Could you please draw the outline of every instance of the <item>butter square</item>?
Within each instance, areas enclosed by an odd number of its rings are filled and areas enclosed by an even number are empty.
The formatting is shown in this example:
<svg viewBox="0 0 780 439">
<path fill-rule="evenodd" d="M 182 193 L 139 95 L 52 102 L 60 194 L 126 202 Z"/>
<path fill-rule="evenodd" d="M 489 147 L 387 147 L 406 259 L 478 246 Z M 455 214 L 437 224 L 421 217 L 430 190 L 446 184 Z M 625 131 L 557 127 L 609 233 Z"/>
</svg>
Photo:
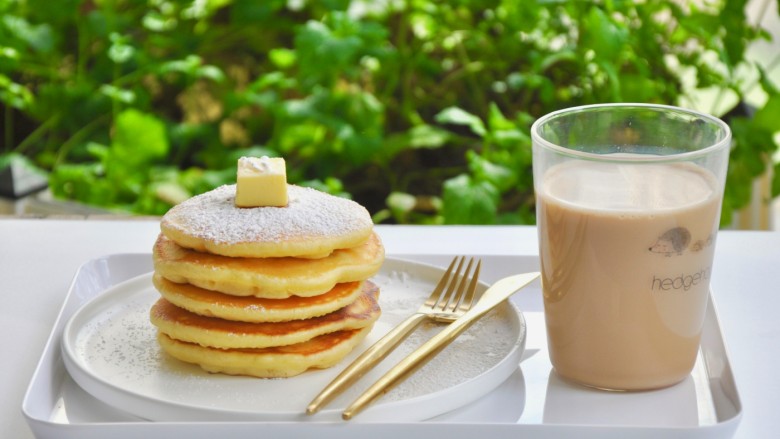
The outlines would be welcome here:
<svg viewBox="0 0 780 439">
<path fill-rule="evenodd" d="M 288 203 L 285 160 L 281 158 L 271 158 L 264 156 L 259 158 L 255 157 L 241 157 L 238 161 L 235 203 L 236 207 L 285 207 Z"/>
</svg>

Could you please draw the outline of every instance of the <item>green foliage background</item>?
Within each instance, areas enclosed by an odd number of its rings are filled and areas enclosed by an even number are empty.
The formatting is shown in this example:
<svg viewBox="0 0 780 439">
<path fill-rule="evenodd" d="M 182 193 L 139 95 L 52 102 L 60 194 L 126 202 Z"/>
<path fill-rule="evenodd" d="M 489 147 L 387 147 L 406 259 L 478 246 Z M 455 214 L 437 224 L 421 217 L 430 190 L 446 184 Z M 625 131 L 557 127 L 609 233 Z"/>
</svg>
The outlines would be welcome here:
<svg viewBox="0 0 780 439">
<path fill-rule="evenodd" d="M 733 90 L 740 99 L 751 86 L 739 69 L 758 70 L 758 84 L 769 98 L 754 114 L 740 106 L 727 115 L 735 138 L 722 222 L 729 223 L 732 211 L 749 203 L 752 179 L 765 171 L 777 146 L 773 139 L 780 117 L 780 92 L 761 69 L 744 60 L 748 44 L 769 35 L 746 22 L 744 0 L 705 1 L 700 7 L 659 0 L 634 1 L 397 0 L 388 2 L 244 0 L 60 0 L 54 6 L 47 0 L 0 0 L 0 95 L 5 156 L 23 155 L 50 172 L 50 187 L 57 196 L 141 214 L 160 214 L 179 201 L 235 179 L 236 159 L 242 155 L 282 155 L 288 162 L 288 180 L 353 198 L 367 206 L 377 222 L 436 224 L 509 224 L 534 222 L 529 128 L 536 117 L 564 107 L 601 102 L 651 102 L 678 105 L 685 94 L 680 72 L 693 72 L 693 88 Z M 773 195 L 780 193 L 780 168 L 776 168 Z"/>
</svg>

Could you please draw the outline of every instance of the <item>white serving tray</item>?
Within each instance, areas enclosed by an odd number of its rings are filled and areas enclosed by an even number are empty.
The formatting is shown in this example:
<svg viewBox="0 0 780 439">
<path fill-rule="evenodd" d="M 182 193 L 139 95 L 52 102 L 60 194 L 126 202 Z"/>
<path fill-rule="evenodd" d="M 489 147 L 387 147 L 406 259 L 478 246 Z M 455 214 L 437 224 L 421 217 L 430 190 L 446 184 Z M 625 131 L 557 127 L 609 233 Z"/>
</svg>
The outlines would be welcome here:
<svg viewBox="0 0 780 439">
<path fill-rule="evenodd" d="M 151 256 L 147 254 L 118 254 L 86 262 L 77 272 L 24 398 L 22 410 L 35 436 L 41 439 L 139 438 L 152 439 L 175 437 L 200 438 L 226 437 L 235 438 L 264 437 L 373 438 L 426 438 L 442 435 L 451 439 L 484 436 L 494 438 L 625 438 L 673 437 L 678 438 L 728 438 L 733 436 L 742 414 L 742 408 L 712 300 L 707 313 L 699 358 L 691 375 L 679 385 L 658 391 L 630 393 L 610 393 L 582 388 L 561 381 L 552 371 L 547 355 L 540 287 L 537 282 L 511 298 L 523 312 L 527 325 L 526 354 L 518 370 L 496 389 L 472 404 L 423 422 L 209 422 L 148 422 L 98 401 L 76 385 L 65 370 L 59 346 L 66 321 L 82 304 L 111 286 L 151 270 Z M 504 276 L 520 272 L 538 270 L 537 258 L 484 255 L 482 279 L 490 283 Z M 443 255 L 415 255 L 408 258 L 436 265 L 446 265 L 452 257 Z"/>
</svg>

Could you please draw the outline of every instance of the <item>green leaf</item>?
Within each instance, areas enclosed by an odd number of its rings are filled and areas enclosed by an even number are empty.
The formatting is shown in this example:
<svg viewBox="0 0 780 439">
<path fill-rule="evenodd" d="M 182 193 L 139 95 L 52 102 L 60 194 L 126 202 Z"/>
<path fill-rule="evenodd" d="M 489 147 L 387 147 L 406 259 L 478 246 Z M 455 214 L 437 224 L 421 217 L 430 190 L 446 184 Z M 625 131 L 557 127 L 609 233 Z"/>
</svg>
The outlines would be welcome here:
<svg viewBox="0 0 780 439">
<path fill-rule="evenodd" d="M 144 28 L 154 32 L 162 32 L 174 29 L 176 27 L 177 23 L 176 19 L 172 17 L 166 16 L 155 11 L 149 11 L 143 18 L 142 23 Z"/>
<path fill-rule="evenodd" d="M 18 83 L 14 82 L 8 77 L 0 73 L 0 102 L 3 102 L 12 107 L 22 110 L 29 108 L 34 103 L 34 95 L 28 88 Z"/>
<path fill-rule="evenodd" d="M 109 157 L 110 153 L 110 149 L 108 146 L 94 142 L 89 142 L 86 146 L 86 150 L 90 156 L 95 158 L 102 163 L 105 163 Z"/>
<path fill-rule="evenodd" d="M 110 38 L 112 43 L 108 51 L 109 58 L 115 63 L 120 64 L 127 62 L 135 55 L 135 49 L 130 43 L 130 37 L 121 35 L 117 33 L 111 33 Z"/>
<path fill-rule="evenodd" d="M 764 92 L 771 96 L 775 95 L 780 94 L 780 89 L 778 89 L 777 85 L 773 83 L 770 77 L 762 66 L 758 64 L 756 64 L 760 77 L 760 83 Z"/>
<path fill-rule="evenodd" d="M 182 10 L 181 14 L 183 18 L 190 19 L 204 19 L 218 11 L 219 9 L 224 7 L 232 1 L 230 0 L 206 0 L 204 1 L 193 1 L 189 6 Z"/>
<path fill-rule="evenodd" d="M 229 167 L 219 170 L 204 170 L 192 168 L 180 173 L 178 177 L 178 182 L 191 193 L 196 194 L 203 193 L 225 184 L 235 183 L 236 179 L 236 166 L 234 161 Z"/>
<path fill-rule="evenodd" d="M 291 154 L 296 151 L 304 158 L 312 158 L 316 152 L 316 146 L 321 144 L 327 135 L 327 128 L 321 124 L 309 121 L 311 122 L 302 122 L 283 126 L 279 131 L 278 139 L 274 139 L 273 148 L 284 154 Z"/>
<path fill-rule="evenodd" d="M 11 15 L 6 15 L 2 17 L 2 23 L 11 35 L 25 42 L 28 46 L 36 51 L 43 53 L 49 53 L 55 48 L 55 34 L 49 24 L 43 24 L 35 25 L 30 23 L 29 21 L 22 17 Z"/>
<path fill-rule="evenodd" d="M 171 205 L 176 205 L 192 197 L 192 194 L 179 184 L 171 182 L 164 182 L 153 185 L 153 189 L 159 199 Z"/>
<path fill-rule="evenodd" d="M 351 194 L 345 191 L 341 180 L 334 177 L 328 177 L 323 180 L 317 179 L 303 181 L 299 183 L 302 186 L 309 187 L 337 196 L 344 198 L 351 199 Z"/>
<path fill-rule="evenodd" d="M 458 107 L 447 107 L 435 116 L 435 120 L 440 123 L 445 124 L 463 125 L 469 127 L 473 133 L 481 137 L 485 136 L 487 132 L 484 124 L 480 118 Z"/>
<path fill-rule="evenodd" d="M 116 119 L 111 147 L 111 159 L 116 166 L 141 170 L 143 166 L 166 156 L 169 150 L 168 140 L 163 122 L 151 114 L 143 113 L 134 109 L 129 109 L 120 113 Z"/>
<path fill-rule="evenodd" d="M 723 62 L 730 70 L 736 67 L 744 58 L 749 33 L 751 32 L 745 14 L 745 9 L 747 0 L 726 0 L 718 18 L 720 26 L 725 30 L 725 35 L 723 35 L 723 42 L 724 50 L 721 54 Z"/>
<path fill-rule="evenodd" d="M 493 163 L 471 150 L 466 154 L 470 169 L 472 173 L 477 181 L 486 181 L 492 184 L 498 191 L 503 192 L 511 188 L 518 182 L 515 173 L 510 169 L 501 165 Z"/>
<path fill-rule="evenodd" d="M 510 120 L 505 117 L 498 106 L 495 102 L 490 102 L 488 117 L 487 121 L 491 131 L 506 130 L 512 130 L 516 127 L 513 121 Z"/>
<path fill-rule="evenodd" d="M 266 0 L 262 1 L 252 0 L 234 0 L 230 12 L 230 22 L 242 25 L 247 25 L 256 26 L 260 24 L 271 23 L 278 23 L 285 9 L 288 2 L 287 0 Z"/>
<path fill-rule="evenodd" d="M 414 195 L 402 192 L 391 192 L 389 196 L 386 199 L 386 204 L 390 210 L 397 222 L 403 223 L 405 219 L 414 209 L 417 203 Z"/>
<path fill-rule="evenodd" d="M 387 29 L 375 22 L 359 20 L 342 11 L 333 11 L 325 15 L 322 21 L 309 20 L 305 25 L 297 29 L 294 44 L 297 55 L 299 81 L 307 90 L 319 85 L 331 88 L 340 79 L 358 80 L 365 70 L 360 61 L 366 56 L 375 57 L 380 63 L 394 54 L 394 50 L 387 43 Z"/>
<path fill-rule="evenodd" d="M 445 130 L 431 125 L 423 124 L 414 127 L 408 130 L 408 146 L 415 149 L 420 148 L 439 148 L 448 142 L 451 138 L 451 134 Z"/>
<path fill-rule="evenodd" d="M 269 58 L 275 66 L 281 69 L 291 68 L 296 62 L 296 51 L 284 48 L 274 48 L 269 53 Z"/>
<path fill-rule="evenodd" d="M 202 57 L 198 55 L 191 54 L 183 59 L 169 61 L 162 64 L 158 67 L 158 72 L 163 73 L 178 72 L 190 77 L 199 78 L 207 78 L 221 83 L 225 78 L 225 74 L 219 67 L 212 65 L 204 65 Z"/>
<path fill-rule="evenodd" d="M 499 191 L 488 181 L 474 181 L 468 174 L 463 174 L 448 180 L 444 183 L 443 200 L 443 215 L 445 224 L 495 224 L 498 207 Z"/>
<path fill-rule="evenodd" d="M 112 187 L 111 183 L 102 177 L 102 167 L 98 164 L 61 164 L 51 174 L 49 180 L 49 186 L 54 194 L 57 196 L 70 198 L 97 205 L 108 205 L 113 202 L 115 190 Z"/>
<path fill-rule="evenodd" d="M 516 152 L 520 151 L 521 153 L 525 154 L 526 150 L 530 148 L 531 142 L 530 136 L 524 132 L 518 129 L 514 129 L 510 130 L 501 130 L 492 133 L 492 141 L 502 149 L 509 150 Z"/>
<path fill-rule="evenodd" d="M 724 200 L 727 199 L 730 206 L 734 209 L 740 209 L 748 205 L 751 199 L 751 184 L 754 178 L 753 174 L 746 166 L 739 162 L 729 164 L 727 179 L 724 192 Z"/>
<path fill-rule="evenodd" d="M 530 72 L 527 73 L 513 72 L 507 76 L 506 81 L 510 89 L 515 90 L 520 90 L 524 88 L 535 89 L 540 88 L 543 84 L 549 80 L 542 75 Z"/>
<path fill-rule="evenodd" d="M 222 70 L 218 67 L 213 65 L 205 65 L 200 67 L 196 71 L 196 75 L 197 77 L 210 79 L 218 83 L 225 81 L 225 75 Z"/>
<path fill-rule="evenodd" d="M 656 90 L 656 81 L 643 75 L 635 74 L 621 74 L 619 77 L 620 90 L 622 99 L 627 102 L 651 102 L 656 98 L 658 94 Z"/>
<path fill-rule="evenodd" d="M 770 96 L 764 106 L 757 110 L 753 118 L 753 123 L 758 127 L 765 130 L 769 133 L 774 133 L 780 131 L 780 94 L 775 94 Z"/>
<path fill-rule="evenodd" d="M 250 86 L 250 89 L 254 91 L 260 91 L 273 86 L 280 86 L 283 88 L 291 88 L 295 83 L 294 79 L 287 78 L 284 72 L 274 71 L 259 76 Z"/>
<path fill-rule="evenodd" d="M 441 26 L 446 26 L 445 23 L 438 24 L 436 18 L 423 11 L 422 13 L 412 12 L 409 17 L 409 22 L 414 33 L 417 38 L 423 40 L 431 39 L 437 32 Z"/>
<path fill-rule="evenodd" d="M 313 85 L 318 83 L 330 85 L 338 78 L 341 73 L 348 73 L 354 67 L 351 61 L 356 58 L 361 46 L 361 39 L 353 34 L 332 29 L 324 23 L 310 20 L 297 34 L 295 42 L 301 69 L 300 78 L 302 83 Z"/>
<path fill-rule="evenodd" d="M 25 0 L 24 4 L 30 11 L 34 11 L 34 15 L 37 21 L 65 27 L 70 25 L 73 19 L 79 12 L 79 8 L 82 7 L 83 0 L 58 0 L 55 8 L 50 0 Z"/>
<path fill-rule="evenodd" d="M 4 58 L 12 60 L 17 60 L 20 58 L 19 51 L 12 47 L 8 47 L 0 45 L 0 58 Z"/>
<path fill-rule="evenodd" d="M 628 38 L 628 29 L 620 26 L 614 22 L 597 6 L 593 6 L 583 21 L 583 32 L 581 36 L 581 43 L 582 48 L 592 49 L 597 58 L 615 64 Z"/>
<path fill-rule="evenodd" d="M 99 89 L 102 94 L 112 99 L 112 100 L 126 104 L 131 104 L 135 101 L 136 97 L 135 92 L 131 90 L 122 89 L 112 85 L 104 84 Z"/>
</svg>

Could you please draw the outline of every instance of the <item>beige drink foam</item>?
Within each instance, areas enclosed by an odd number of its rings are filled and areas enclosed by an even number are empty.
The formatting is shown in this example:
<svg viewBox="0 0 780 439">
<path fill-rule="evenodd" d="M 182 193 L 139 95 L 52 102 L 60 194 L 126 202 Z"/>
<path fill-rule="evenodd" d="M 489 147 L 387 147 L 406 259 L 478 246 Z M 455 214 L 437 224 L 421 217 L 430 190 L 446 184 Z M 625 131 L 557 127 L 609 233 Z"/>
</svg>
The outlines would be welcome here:
<svg viewBox="0 0 780 439">
<path fill-rule="evenodd" d="M 560 376 L 593 386 L 611 389 L 645 389 L 667 386 L 682 380 L 691 370 L 696 358 L 706 304 L 720 207 L 720 198 L 715 177 L 708 171 L 691 164 L 651 165 L 586 162 L 571 162 L 550 168 L 544 177 L 537 195 L 545 312 L 551 360 Z"/>
</svg>

